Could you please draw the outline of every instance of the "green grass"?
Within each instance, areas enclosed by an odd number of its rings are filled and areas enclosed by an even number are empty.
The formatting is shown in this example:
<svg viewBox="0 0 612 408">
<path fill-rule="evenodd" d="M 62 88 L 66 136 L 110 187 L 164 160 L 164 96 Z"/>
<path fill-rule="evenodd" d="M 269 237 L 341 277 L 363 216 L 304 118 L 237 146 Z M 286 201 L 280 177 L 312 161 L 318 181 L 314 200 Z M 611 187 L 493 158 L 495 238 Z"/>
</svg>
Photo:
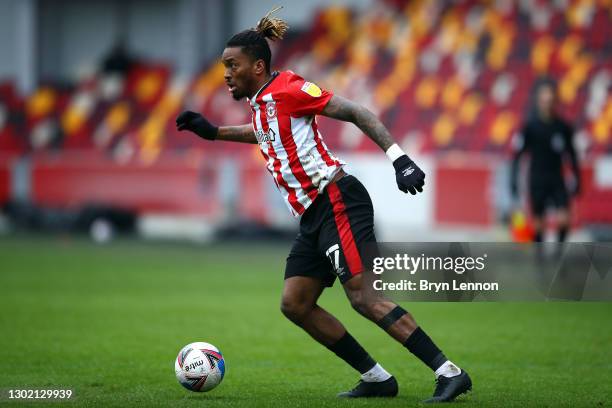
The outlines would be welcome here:
<svg viewBox="0 0 612 408">
<path fill-rule="evenodd" d="M 320 302 L 342 320 L 352 333 L 400 382 L 400 397 L 390 400 L 346 401 L 335 399 L 335 394 L 352 386 L 359 378 L 350 368 L 282 317 L 278 309 L 285 255 L 289 246 L 269 246 L 246 243 L 205 247 L 173 244 L 147 244 L 123 240 L 104 247 L 75 239 L 7 238 L 0 240 L 0 388 L 73 388 L 77 397 L 66 406 L 190 406 L 207 407 L 234 406 L 383 407 L 416 405 L 433 391 L 433 377 L 429 370 L 380 330 L 352 311 L 339 285 L 325 292 Z M 460 400 L 458 406 L 569 406 L 609 406 L 612 395 L 612 303 L 424 303 L 404 304 L 451 359 L 469 370 L 474 382 L 474 392 Z M 197 340 L 212 342 L 223 351 L 228 369 L 223 383 L 210 393 L 199 394 L 186 391 L 175 381 L 173 368 L 175 355 L 184 344 Z M 31 406 L 59 405 L 55 403 L 31 402 Z"/>
</svg>

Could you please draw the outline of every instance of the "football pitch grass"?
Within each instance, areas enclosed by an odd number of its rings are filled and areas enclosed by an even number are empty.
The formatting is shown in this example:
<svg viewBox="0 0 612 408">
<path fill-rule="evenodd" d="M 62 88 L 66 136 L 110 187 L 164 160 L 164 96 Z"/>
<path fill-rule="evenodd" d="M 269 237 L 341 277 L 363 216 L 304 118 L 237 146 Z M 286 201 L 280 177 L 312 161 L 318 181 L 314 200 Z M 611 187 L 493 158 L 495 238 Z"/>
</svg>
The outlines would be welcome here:
<svg viewBox="0 0 612 408">
<path fill-rule="evenodd" d="M 16 406 L 134 406 L 229 407 L 240 406 L 375 407 L 415 406 L 431 394 L 434 387 L 433 373 L 377 327 L 354 313 L 338 284 L 324 293 L 320 303 L 339 317 L 352 333 L 379 362 L 399 379 L 400 393 L 396 399 L 338 400 L 335 393 L 351 388 L 359 378 L 354 371 L 284 318 L 278 309 L 284 262 L 290 243 L 274 245 L 240 243 L 205 246 L 118 241 L 101 247 L 75 238 L 0 238 L 0 387 L 3 393 L 0 405 L 10 404 L 5 397 L 7 388 L 73 388 L 75 399 L 63 402 L 10 402 Z M 612 394 L 612 303 L 555 302 L 551 303 L 402 303 L 452 360 L 468 370 L 474 382 L 474 392 L 459 398 L 459 407 L 484 406 L 609 407 Z M 208 393 L 192 393 L 182 388 L 174 377 L 174 359 L 181 346 L 194 341 L 207 341 L 219 347 L 226 358 L 227 374 L 219 387 Z"/>
</svg>

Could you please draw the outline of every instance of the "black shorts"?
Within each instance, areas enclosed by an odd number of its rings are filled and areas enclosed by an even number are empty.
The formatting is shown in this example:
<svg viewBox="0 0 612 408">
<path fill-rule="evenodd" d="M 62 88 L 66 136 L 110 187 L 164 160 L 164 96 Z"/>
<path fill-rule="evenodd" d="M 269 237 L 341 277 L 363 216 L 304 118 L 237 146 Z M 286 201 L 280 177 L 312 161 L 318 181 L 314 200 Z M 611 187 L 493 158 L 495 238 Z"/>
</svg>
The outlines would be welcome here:
<svg viewBox="0 0 612 408">
<path fill-rule="evenodd" d="M 542 216 L 547 208 L 567 208 L 569 203 L 569 196 L 566 188 L 563 182 L 532 184 L 530 187 L 530 200 L 532 213 L 537 216 Z"/>
<path fill-rule="evenodd" d="M 327 186 L 301 217 L 300 229 L 286 262 L 285 279 L 295 276 L 306 276 L 320 279 L 325 286 L 332 286 L 337 276 L 342 284 L 364 270 L 365 245 L 376 241 L 374 232 L 372 203 L 366 188 L 353 176 L 347 175 Z"/>
</svg>

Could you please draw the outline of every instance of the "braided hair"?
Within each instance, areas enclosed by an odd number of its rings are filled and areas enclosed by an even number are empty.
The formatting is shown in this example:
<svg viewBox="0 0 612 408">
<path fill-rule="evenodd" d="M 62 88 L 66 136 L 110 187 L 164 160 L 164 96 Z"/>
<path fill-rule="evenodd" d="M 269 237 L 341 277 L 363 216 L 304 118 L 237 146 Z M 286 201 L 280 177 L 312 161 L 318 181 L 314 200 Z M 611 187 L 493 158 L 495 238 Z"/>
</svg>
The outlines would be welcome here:
<svg viewBox="0 0 612 408">
<path fill-rule="evenodd" d="M 234 35 L 226 42 L 226 47 L 241 47 L 242 51 L 249 55 L 255 60 L 262 59 L 266 66 L 266 71 L 270 74 L 271 56 L 271 51 L 267 39 L 274 41 L 282 39 L 289 27 L 286 22 L 279 18 L 270 16 L 283 7 L 276 7 L 265 15 L 257 24 L 254 28 L 248 29 Z"/>
</svg>

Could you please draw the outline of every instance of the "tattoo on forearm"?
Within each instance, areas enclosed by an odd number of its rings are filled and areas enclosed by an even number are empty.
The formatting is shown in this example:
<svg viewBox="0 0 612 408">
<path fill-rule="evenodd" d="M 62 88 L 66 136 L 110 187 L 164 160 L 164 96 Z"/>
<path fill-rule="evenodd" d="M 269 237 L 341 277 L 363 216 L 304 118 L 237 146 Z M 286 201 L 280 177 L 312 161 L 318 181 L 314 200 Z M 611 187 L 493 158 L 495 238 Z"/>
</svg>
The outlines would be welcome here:
<svg viewBox="0 0 612 408">
<path fill-rule="evenodd" d="M 394 144 L 394 140 L 384 125 L 372 112 L 361 106 L 359 106 L 356 117 L 356 121 L 354 123 L 379 146 L 385 151 Z"/>
<path fill-rule="evenodd" d="M 253 130 L 252 126 L 250 125 L 232 126 L 224 126 L 219 128 L 218 140 L 222 140 L 246 143 L 257 143 Z"/>
<path fill-rule="evenodd" d="M 394 139 L 381 121 L 370 111 L 366 108 L 345 98 L 334 95 L 326 106 L 322 112 L 323 115 L 340 120 L 354 123 L 360 129 L 372 140 L 385 151 L 395 143 Z"/>
</svg>

